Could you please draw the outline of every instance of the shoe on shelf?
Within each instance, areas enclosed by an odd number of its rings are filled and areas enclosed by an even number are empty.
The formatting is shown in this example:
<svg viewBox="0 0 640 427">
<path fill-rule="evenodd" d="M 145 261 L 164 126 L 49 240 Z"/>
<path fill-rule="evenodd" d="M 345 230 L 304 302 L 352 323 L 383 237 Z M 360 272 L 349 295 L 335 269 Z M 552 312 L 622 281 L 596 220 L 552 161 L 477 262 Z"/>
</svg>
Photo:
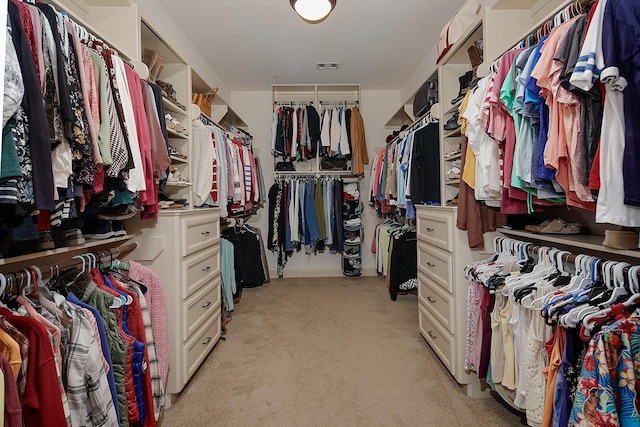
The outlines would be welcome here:
<svg viewBox="0 0 640 427">
<path fill-rule="evenodd" d="M 38 235 L 39 233 L 38 241 L 36 245 L 38 251 L 52 250 L 55 249 L 55 243 L 53 239 L 51 230 L 42 230 L 38 231 Z"/>
<path fill-rule="evenodd" d="M 81 230 L 76 228 L 71 229 L 63 230 L 52 230 L 52 236 L 56 247 L 66 247 L 77 246 L 82 245 L 86 243 L 85 238 Z"/>
<path fill-rule="evenodd" d="M 112 223 L 112 228 L 114 233 L 114 237 L 122 237 L 127 236 L 127 233 L 125 227 L 125 222 L 121 220 L 113 220 Z"/>
<path fill-rule="evenodd" d="M 103 240 L 115 237 L 112 225 L 112 221 L 108 220 L 102 220 L 96 219 L 94 220 L 87 220 L 83 228 L 85 237 L 90 240 Z"/>
<path fill-rule="evenodd" d="M 178 148 L 171 146 L 169 146 L 168 150 L 170 155 L 178 158 L 185 159 L 185 161 L 188 157 Z"/>
<path fill-rule="evenodd" d="M 459 179 L 461 175 L 461 171 L 460 167 L 454 164 L 446 173 L 446 177 L 448 180 L 452 180 Z"/>
<path fill-rule="evenodd" d="M 166 125 L 167 127 L 177 132 L 182 133 L 186 131 L 186 128 L 176 119 L 169 114 L 168 113 L 165 115 Z"/>
<path fill-rule="evenodd" d="M 459 194 L 455 194 L 457 195 L 451 199 L 446 201 L 446 205 L 449 206 L 457 206 L 458 204 L 458 202 Z"/>
<path fill-rule="evenodd" d="M 458 123 L 459 117 L 459 112 L 456 111 L 454 115 L 444 124 L 444 130 L 454 130 L 459 128 L 460 124 Z"/>
<path fill-rule="evenodd" d="M 459 81 L 460 87 L 458 96 L 451 101 L 451 105 L 455 105 L 460 102 L 461 102 L 464 97 L 469 90 L 471 82 L 473 79 L 473 71 L 468 71 L 463 75 L 459 77 Z"/>
<path fill-rule="evenodd" d="M 588 228 L 579 223 L 569 223 L 561 219 L 557 218 L 556 219 L 544 221 L 536 226 L 526 226 L 525 229 L 532 232 L 542 234 L 583 234 L 589 232 Z"/>
<path fill-rule="evenodd" d="M 173 183 L 181 182 L 181 173 L 175 166 L 171 165 L 169 168 L 169 175 L 166 182 Z"/>
<path fill-rule="evenodd" d="M 457 157 L 461 155 L 461 149 L 459 145 L 458 147 L 448 152 L 444 155 L 444 158 L 445 160 Z"/>
</svg>

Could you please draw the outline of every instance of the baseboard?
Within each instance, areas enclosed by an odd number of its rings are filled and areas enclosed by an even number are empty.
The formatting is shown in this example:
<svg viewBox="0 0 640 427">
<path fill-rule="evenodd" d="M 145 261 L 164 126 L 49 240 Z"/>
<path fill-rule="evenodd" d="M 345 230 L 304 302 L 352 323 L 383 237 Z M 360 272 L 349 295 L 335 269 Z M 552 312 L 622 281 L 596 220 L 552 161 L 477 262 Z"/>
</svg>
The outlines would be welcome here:
<svg viewBox="0 0 640 427">
<path fill-rule="evenodd" d="M 323 269 L 313 270 L 309 269 L 303 270 L 290 270 L 285 268 L 283 278 L 303 278 L 326 277 L 345 277 L 340 270 L 327 270 Z M 361 276 L 368 277 L 372 277 L 377 276 L 376 268 L 364 268 L 362 272 Z M 270 269 L 270 276 L 273 278 L 277 278 L 278 276 L 276 271 Z"/>
</svg>

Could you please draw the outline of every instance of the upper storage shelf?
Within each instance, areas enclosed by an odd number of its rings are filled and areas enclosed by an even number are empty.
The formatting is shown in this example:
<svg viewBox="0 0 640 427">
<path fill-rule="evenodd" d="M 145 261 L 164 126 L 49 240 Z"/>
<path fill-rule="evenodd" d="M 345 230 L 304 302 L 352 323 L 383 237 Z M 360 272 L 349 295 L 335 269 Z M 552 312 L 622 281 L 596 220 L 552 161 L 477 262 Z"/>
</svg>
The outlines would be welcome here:
<svg viewBox="0 0 640 427">
<path fill-rule="evenodd" d="M 229 128 L 233 126 L 246 129 L 248 127 L 244 121 L 233 111 L 231 107 L 226 104 L 219 96 L 216 96 L 211 103 L 211 119 L 215 122 L 225 127 Z M 208 84 L 196 71 L 192 69 L 191 77 L 192 85 L 192 93 L 200 93 L 205 94 L 210 92 L 214 87 Z"/>
<path fill-rule="evenodd" d="M 77 22 L 115 49 L 128 60 L 140 60 L 140 39 L 138 35 L 140 30 L 140 23 L 137 5 L 132 3 L 128 0 L 50 0 L 51 4 L 60 9 L 65 11 Z"/>
</svg>

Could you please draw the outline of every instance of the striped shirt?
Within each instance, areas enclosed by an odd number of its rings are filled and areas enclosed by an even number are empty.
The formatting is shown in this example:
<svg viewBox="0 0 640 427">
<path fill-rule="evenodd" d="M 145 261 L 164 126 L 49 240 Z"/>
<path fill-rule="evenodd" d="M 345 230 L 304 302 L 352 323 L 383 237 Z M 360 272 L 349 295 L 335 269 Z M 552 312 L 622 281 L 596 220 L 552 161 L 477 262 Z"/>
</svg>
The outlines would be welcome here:
<svg viewBox="0 0 640 427">
<path fill-rule="evenodd" d="M 118 426 L 118 421 L 109 386 L 100 347 L 97 341 L 93 326 L 87 318 L 83 309 L 66 301 L 63 296 L 56 294 L 55 301 L 59 308 L 72 319 L 73 325 L 71 329 L 72 334 L 69 346 L 67 350 L 68 365 L 66 374 L 67 382 L 67 397 L 70 405 L 72 422 L 73 426 Z"/>
</svg>

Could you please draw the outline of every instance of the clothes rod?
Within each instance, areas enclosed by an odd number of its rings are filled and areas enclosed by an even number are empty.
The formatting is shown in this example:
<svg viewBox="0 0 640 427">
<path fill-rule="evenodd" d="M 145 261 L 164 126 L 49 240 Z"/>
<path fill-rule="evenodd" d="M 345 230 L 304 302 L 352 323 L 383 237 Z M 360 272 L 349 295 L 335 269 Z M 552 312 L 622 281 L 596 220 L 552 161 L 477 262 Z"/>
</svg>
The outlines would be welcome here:
<svg viewBox="0 0 640 427">
<path fill-rule="evenodd" d="M 40 277 L 45 281 L 57 277 L 60 273 L 68 271 L 75 268 L 87 265 L 88 259 L 92 260 L 95 255 L 96 263 L 100 263 L 104 261 L 126 256 L 135 250 L 138 245 L 134 241 L 111 249 L 106 249 L 96 252 L 86 252 L 82 255 L 87 257 L 83 259 L 81 255 L 77 255 L 70 259 L 62 262 L 54 263 L 41 263 L 33 264 L 29 267 L 36 267 L 40 272 Z M 4 272 L 0 274 L 4 277 L 11 283 L 15 282 L 20 284 L 27 283 L 29 279 L 27 275 L 31 273 L 26 269 L 16 269 L 12 271 Z"/>
</svg>

